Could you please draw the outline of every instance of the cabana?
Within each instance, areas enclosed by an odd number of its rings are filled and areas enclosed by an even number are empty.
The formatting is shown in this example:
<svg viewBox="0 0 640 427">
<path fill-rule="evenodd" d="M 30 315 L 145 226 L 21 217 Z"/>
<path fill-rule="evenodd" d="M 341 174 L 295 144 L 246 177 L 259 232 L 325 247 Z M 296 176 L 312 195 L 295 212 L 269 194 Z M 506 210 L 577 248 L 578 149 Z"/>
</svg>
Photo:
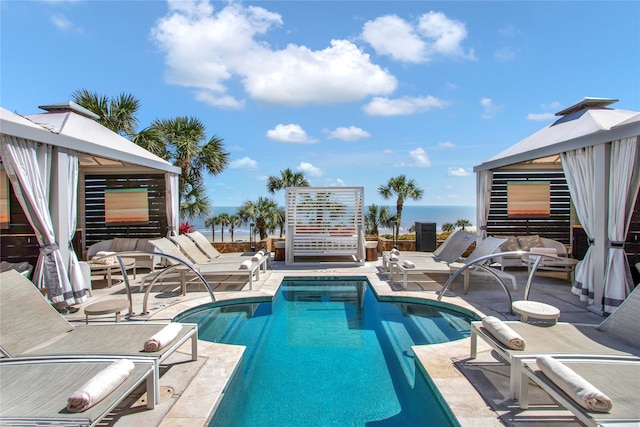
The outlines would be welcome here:
<svg viewBox="0 0 640 427">
<path fill-rule="evenodd" d="M 501 171 L 516 171 L 557 170 L 563 172 L 577 219 L 588 237 L 588 248 L 576 271 L 572 292 L 591 305 L 593 311 L 601 314 L 610 313 L 621 304 L 634 287 L 625 250 L 625 243 L 636 242 L 640 234 L 640 229 L 628 233 L 640 185 L 640 112 L 607 108 L 618 100 L 598 98 L 585 98 L 576 104 L 557 113 L 558 120 L 474 168 L 477 179 L 477 225 L 481 237 L 486 236 L 489 215 L 496 203 L 495 196 L 494 173 Z M 549 215 L 549 192 L 547 187 L 546 196 L 540 190 L 536 196 L 530 191 L 530 200 L 521 197 L 519 208 L 514 205 L 501 221 L 508 222 L 510 215 L 522 214 L 522 207 L 538 216 Z M 503 205 L 511 202 L 502 200 Z"/>
<path fill-rule="evenodd" d="M 41 288 L 47 287 L 51 302 L 80 303 L 86 299 L 82 277 L 73 245 L 75 230 L 85 228 L 84 177 L 94 173 L 120 178 L 124 177 L 155 174 L 164 177 L 163 211 L 168 229 L 161 232 L 165 235 L 178 228 L 178 180 L 180 169 L 97 123 L 98 116 L 72 102 L 38 107 L 48 112 L 29 116 L 20 116 L 0 107 L 0 152 L 3 168 L 0 173 L 8 178 L 21 208 L 35 234 L 40 250 L 32 281 Z M 3 189 L 6 196 L 0 203 L 3 207 L 4 228 L 10 228 L 11 216 L 5 209 L 9 204 L 8 189 Z M 11 232 L 3 232 L 3 239 L 11 237 Z M 106 214 L 102 210 L 103 228 Z M 3 258 L 9 255 L 3 248 Z"/>
<path fill-rule="evenodd" d="M 291 187 L 286 189 L 286 225 L 285 258 L 286 264 L 294 263 L 297 257 L 348 257 L 360 263 L 364 263 L 365 257 L 364 212 L 364 187 L 333 187 L 325 188 L 303 187 Z"/>
</svg>

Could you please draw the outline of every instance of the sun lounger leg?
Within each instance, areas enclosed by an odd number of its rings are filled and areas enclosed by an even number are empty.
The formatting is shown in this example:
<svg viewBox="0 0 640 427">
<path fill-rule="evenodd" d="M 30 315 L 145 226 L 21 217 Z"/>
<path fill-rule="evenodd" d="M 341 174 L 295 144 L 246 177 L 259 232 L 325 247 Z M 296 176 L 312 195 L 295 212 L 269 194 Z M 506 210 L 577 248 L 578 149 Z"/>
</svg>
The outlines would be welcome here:
<svg viewBox="0 0 640 427">
<path fill-rule="evenodd" d="M 152 375 L 148 375 L 146 380 L 147 400 L 147 409 L 154 409 L 156 405 L 158 399 L 156 393 L 157 388 L 156 385 L 159 381 L 157 377 L 156 378 L 155 368 Z"/>
<path fill-rule="evenodd" d="M 155 378 L 154 383 L 154 389 L 152 392 L 156 404 L 160 404 L 160 386 L 159 382 L 160 374 L 160 361 L 155 359 L 154 364 L 154 374 Z M 148 396 L 149 401 L 151 398 L 151 396 Z"/>
<path fill-rule="evenodd" d="M 408 275 L 407 270 L 403 271 L 403 289 L 405 290 L 407 289 Z"/>
<path fill-rule="evenodd" d="M 477 356 L 477 334 L 473 328 L 471 329 L 470 342 L 470 358 L 474 360 Z"/>
<path fill-rule="evenodd" d="M 182 271 L 180 273 L 180 280 L 181 292 L 184 297 L 186 294 L 186 272 Z"/>
<path fill-rule="evenodd" d="M 191 355 L 191 360 L 195 362 L 198 358 L 198 334 L 194 333 L 191 338 L 192 349 L 191 350 L 192 354 Z"/>
<path fill-rule="evenodd" d="M 249 275 L 249 280 L 250 290 L 254 289 L 253 288 L 253 275 L 251 272 Z"/>
<path fill-rule="evenodd" d="M 464 284 L 464 294 L 467 294 L 469 286 L 470 280 L 470 270 L 468 269 L 466 270 L 465 270 L 463 274 Z"/>
<path fill-rule="evenodd" d="M 529 406 L 529 402 L 528 389 L 529 382 L 528 377 L 524 373 L 524 369 L 520 377 L 519 397 L 519 403 L 520 409 L 526 410 Z"/>
<path fill-rule="evenodd" d="M 510 395 L 513 400 L 518 400 L 519 396 L 519 386 L 518 382 L 522 374 L 522 360 L 515 358 L 511 358 L 510 371 Z"/>
</svg>

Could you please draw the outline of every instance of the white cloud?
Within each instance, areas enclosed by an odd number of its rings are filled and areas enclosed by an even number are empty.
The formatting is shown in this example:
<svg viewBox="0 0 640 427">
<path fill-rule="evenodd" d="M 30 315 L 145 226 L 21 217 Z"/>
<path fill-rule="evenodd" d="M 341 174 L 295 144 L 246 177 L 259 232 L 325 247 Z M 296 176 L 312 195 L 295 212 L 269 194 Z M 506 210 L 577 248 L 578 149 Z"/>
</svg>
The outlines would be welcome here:
<svg viewBox="0 0 640 427">
<path fill-rule="evenodd" d="M 297 170 L 300 171 L 309 176 L 315 177 L 319 177 L 322 176 L 322 171 L 318 168 L 314 166 L 310 163 L 304 162 L 302 162 L 298 165 Z"/>
<path fill-rule="evenodd" d="M 411 162 L 411 166 L 423 168 L 427 168 L 431 167 L 431 163 L 429 158 L 424 149 L 419 147 L 409 152 L 412 161 Z"/>
<path fill-rule="evenodd" d="M 514 60 L 517 52 L 513 48 L 503 47 L 494 52 L 494 58 L 498 61 L 504 62 Z"/>
<path fill-rule="evenodd" d="M 480 116 L 485 119 L 492 119 L 498 113 L 502 110 L 502 106 L 495 105 L 491 98 L 482 98 L 480 103 L 483 108 L 483 114 Z"/>
<path fill-rule="evenodd" d="M 50 17 L 51 22 L 59 29 L 63 30 L 71 28 L 73 24 L 67 17 L 61 14 L 55 14 Z"/>
<path fill-rule="evenodd" d="M 165 79 L 170 83 L 195 89 L 197 99 L 215 106 L 241 108 L 244 102 L 239 97 L 246 96 L 262 102 L 289 105 L 301 105 L 311 103 L 333 103 L 358 101 L 368 96 L 389 94 L 396 89 L 397 81 L 389 72 L 371 62 L 369 56 L 348 40 L 332 40 L 325 49 L 313 50 L 305 46 L 290 44 L 281 49 L 275 49 L 261 39 L 272 30 L 283 25 L 282 17 L 261 7 L 231 3 L 216 11 L 208 0 L 177 1 L 169 1 L 169 11 L 151 31 L 151 36 L 165 55 L 166 72 Z M 229 88 L 238 85 L 243 87 L 244 95 L 228 94 Z"/>
<path fill-rule="evenodd" d="M 362 38 L 372 46 L 378 54 L 391 56 L 394 60 L 417 63 L 425 61 L 426 49 L 426 43 L 422 40 L 409 23 L 395 15 L 387 15 L 365 23 L 362 32 Z"/>
<path fill-rule="evenodd" d="M 554 119 L 556 114 L 552 113 L 530 113 L 526 116 L 527 120 L 534 121 L 550 121 Z"/>
<path fill-rule="evenodd" d="M 506 37 L 513 37 L 519 34 L 520 34 L 520 30 L 514 25 L 513 24 L 509 24 L 509 25 L 505 27 L 498 30 L 499 34 Z"/>
<path fill-rule="evenodd" d="M 233 161 L 229 164 L 229 168 L 232 169 L 255 169 L 258 165 L 257 161 L 254 160 L 247 156 L 243 157 L 243 158 Z"/>
<path fill-rule="evenodd" d="M 309 144 L 317 142 L 317 140 L 308 137 L 306 133 L 300 125 L 294 124 L 278 124 L 275 128 L 266 132 L 267 138 L 277 142 L 303 144 Z"/>
<path fill-rule="evenodd" d="M 326 185 L 329 187 L 344 187 L 345 185 L 345 181 L 339 178 L 333 179 L 328 178 L 324 181 L 326 181 Z"/>
<path fill-rule="evenodd" d="M 451 148 L 455 147 L 455 144 L 453 142 L 449 141 L 446 141 L 438 143 L 438 146 L 444 148 Z"/>
<path fill-rule="evenodd" d="M 471 175 L 473 171 L 459 167 L 450 167 L 448 170 L 447 175 L 450 176 L 462 177 Z"/>
<path fill-rule="evenodd" d="M 394 99 L 378 97 L 373 98 L 363 109 L 367 114 L 374 116 L 383 116 L 406 115 L 428 111 L 435 108 L 445 108 L 449 103 L 432 96 L 424 97 L 405 97 Z"/>
<path fill-rule="evenodd" d="M 467 35 L 465 24 L 449 18 L 441 12 L 432 11 L 420 16 L 416 23 L 411 23 L 395 15 L 386 15 L 366 22 L 360 37 L 371 45 L 378 54 L 389 56 L 395 60 L 414 63 L 428 62 L 436 56 L 445 56 L 475 59 L 473 51 L 465 52 L 461 45 Z"/>
<path fill-rule="evenodd" d="M 355 141 L 364 138 L 370 138 L 371 134 L 358 127 L 354 126 L 348 127 L 339 127 L 332 131 L 330 131 L 328 137 L 331 139 L 338 139 L 346 141 Z"/>
<path fill-rule="evenodd" d="M 562 106 L 563 105 L 559 102 L 555 101 L 548 104 L 541 104 L 540 107 L 545 110 L 552 110 L 554 111 L 559 110 Z"/>
</svg>

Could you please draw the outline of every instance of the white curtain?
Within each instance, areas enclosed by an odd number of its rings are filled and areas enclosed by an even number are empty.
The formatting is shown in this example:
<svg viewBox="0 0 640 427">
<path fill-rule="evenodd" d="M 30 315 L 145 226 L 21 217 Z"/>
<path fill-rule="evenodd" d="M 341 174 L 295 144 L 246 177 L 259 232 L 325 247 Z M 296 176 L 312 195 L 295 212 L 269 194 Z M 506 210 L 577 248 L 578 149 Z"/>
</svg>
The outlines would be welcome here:
<svg viewBox="0 0 640 427">
<path fill-rule="evenodd" d="M 75 303 L 69 279 L 66 273 L 66 268 L 56 241 L 51 216 L 49 210 L 49 194 L 51 159 L 51 146 L 3 134 L 3 140 L 0 146 L 0 154 L 15 194 L 27 218 L 35 233 L 40 246 L 40 254 L 33 275 L 33 282 L 39 287 L 46 287 L 50 301 L 54 303 L 65 302 L 71 304 Z"/>
<path fill-rule="evenodd" d="M 488 170 L 478 172 L 477 177 L 477 231 L 479 242 L 487 237 L 487 225 L 491 202 L 492 180 L 492 171 Z"/>
<path fill-rule="evenodd" d="M 173 236 L 178 235 L 179 225 L 179 192 L 178 187 L 179 175 L 171 173 L 165 173 L 166 199 L 166 210 L 168 226 L 167 236 Z"/>
<path fill-rule="evenodd" d="M 86 291 L 83 276 L 77 256 L 73 246 L 73 239 L 77 224 L 77 213 L 79 166 L 77 152 L 73 151 L 69 151 L 67 155 L 67 182 L 69 186 L 68 191 L 70 199 L 69 218 L 68 216 L 69 232 L 68 240 L 69 248 L 69 269 L 68 273 L 75 303 L 81 303 L 86 301 Z"/>
<path fill-rule="evenodd" d="M 605 278 L 604 309 L 605 313 L 611 313 L 622 303 L 633 287 L 633 282 L 624 248 L 624 244 L 635 204 L 640 182 L 640 175 L 638 171 L 640 161 L 639 136 L 613 142 L 611 147 L 610 170 L 615 172 L 611 174 L 609 184 L 609 207 L 608 238 L 610 242 Z"/>
<path fill-rule="evenodd" d="M 594 295 L 595 275 L 593 264 L 593 254 L 591 248 L 591 237 L 595 228 L 595 199 L 593 195 L 595 184 L 595 160 L 593 147 L 586 147 L 561 154 L 562 165 L 578 218 L 590 240 L 590 245 L 582 262 L 576 267 L 575 280 L 572 289 L 573 293 L 580 296 L 581 300 L 593 304 Z"/>
</svg>

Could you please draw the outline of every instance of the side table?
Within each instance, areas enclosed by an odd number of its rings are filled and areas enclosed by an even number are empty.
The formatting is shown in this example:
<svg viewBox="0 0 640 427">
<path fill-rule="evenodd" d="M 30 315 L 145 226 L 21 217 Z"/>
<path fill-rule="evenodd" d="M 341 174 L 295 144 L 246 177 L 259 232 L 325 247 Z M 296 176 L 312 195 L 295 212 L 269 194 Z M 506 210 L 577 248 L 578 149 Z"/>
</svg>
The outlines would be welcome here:
<svg viewBox="0 0 640 427">
<path fill-rule="evenodd" d="M 125 299 L 111 299 L 107 300 L 99 301 L 86 306 L 84 309 L 87 325 L 89 322 L 89 316 L 94 315 L 98 315 L 115 314 L 115 322 L 118 323 L 121 321 L 121 311 L 128 310 L 129 306 L 129 301 Z"/>
<path fill-rule="evenodd" d="M 557 322 L 561 311 L 557 308 L 548 304 L 535 301 L 522 300 L 512 302 L 512 307 L 513 311 L 520 314 L 522 322 L 527 322 L 529 317 L 540 319 L 549 319 Z"/>
<path fill-rule="evenodd" d="M 105 274 L 107 278 L 107 287 L 112 287 L 112 274 L 113 270 L 120 270 L 120 264 L 116 262 L 112 264 L 108 264 L 90 261 L 89 260 L 89 264 L 92 274 Z M 123 257 L 122 260 L 126 270 L 133 269 L 134 279 L 136 275 L 136 262 L 135 258 L 131 258 Z"/>
</svg>

